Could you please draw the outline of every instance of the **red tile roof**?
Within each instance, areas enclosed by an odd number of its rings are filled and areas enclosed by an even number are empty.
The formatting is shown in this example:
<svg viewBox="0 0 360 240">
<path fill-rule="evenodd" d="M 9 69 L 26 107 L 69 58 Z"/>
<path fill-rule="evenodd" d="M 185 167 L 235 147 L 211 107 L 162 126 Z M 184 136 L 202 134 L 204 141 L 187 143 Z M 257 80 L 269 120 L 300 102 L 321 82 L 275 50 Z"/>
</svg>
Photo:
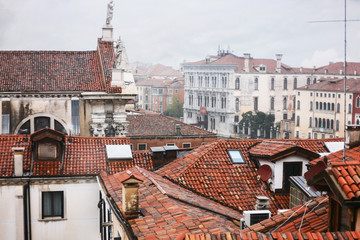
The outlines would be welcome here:
<svg viewBox="0 0 360 240">
<path fill-rule="evenodd" d="M 129 175 L 134 174 L 138 176 L 141 175 L 145 180 L 139 185 L 139 207 L 141 210 L 142 217 L 128 220 L 135 235 L 140 239 L 174 239 L 179 235 L 187 233 L 199 234 L 200 233 L 217 233 L 227 231 L 238 233 L 239 227 L 234 224 L 232 220 L 236 220 L 240 218 L 240 213 L 234 210 L 230 209 L 208 199 L 199 196 L 169 181 L 154 173 L 138 167 L 135 167 L 123 172 L 108 176 L 105 172 L 101 173 L 101 178 L 107 191 L 120 209 L 122 208 L 122 192 L 121 183 L 122 175 Z"/>
<path fill-rule="evenodd" d="M 25 147 L 24 156 L 24 172 L 30 172 L 32 176 L 45 176 L 88 175 L 94 175 L 99 174 L 102 170 L 107 170 L 111 173 L 115 173 L 127 169 L 136 165 L 140 166 L 146 169 L 153 169 L 153 165 L 151 155 L 149 151 L 133 151 L 133 161 L 106 161 L 105 145 L 117 145 L 130 144 L 129 138 L 86 137 L 70 136 L 65 136 L 65 149 L 63 161 L 54 161 L 32 160 L 31 155 L 31 146 L 30 137 L 25 135 L 0 135 L 0 177 L 12 177 L 14 170 L 14 157 L 12 151 L 12 147 Z"/>
<path fill-rule="evenodd" d="M 112 93 L 118 93 L 122 90 L 110 88 L 111 72 L 114 62 L 114 53 L 113 44 L 109 42 L 103 42 L 99 38 L 98 45 L 99 51 L 5 51 L 0 51 L 0 92 L 59 92 L 66 91 L 70 92 L 97 91 L 108 91 Z"/>
<path fill-rule="evenodd" d="M 202 136 L 211 137 L 216 137 L 216 134 L 188 124 L 182 122 L 173 118 L 160 114 L 138 114 L 134 115 L 127 115 L 127 121 L 129 121 L 129 127 L 127 136 L 131 138 L 132 137 L 141 137 L 164 136 L 177 136 L 176 131 L 176 125 L 179 124 L 181 128 L 180 133 L 182 134 L 178 137 L 184 136 L 188 137 L 193 136 L 198 137 Z"/>
<path fill-rule="evenodd" d="M 301 151 L 302 152 L 307 152 L 307 156 L 314 158 L 319 157 L 319 155 L 315 152 L 310 151 L 304 148 L 298 146 L 297 142 L 285 141 L 279 141 L 265 140 L 263 141 L 252 148 L 249 151 L 251 155 L 257 158 L 262 158 L 267 159 L 271 161 L 274 161 L 285 155 L 293 154 L 294 153 Z"/>
<path fill-rule="evenodd" d="M 177 77 L 181 77 L 183 75 L 180 71 L 176 70 L 169 66 L 165 66 L 161 64 L 155 64 L 157 65 L 152 65 L 148 67 L 137 67 L 135 71 L 135 74 L 138 75 L 155 76 Z"/>
<path fill-rule="evenodd" d="M 250 160 L 248 150 L 263 140 L 225 140 L 223 139 L 200 147 L 168 164 L 156 171 L 161 175 L 198 193 L 240 210 L 253 210 L 257 196 L 267 196 L 270 200 L 271 211 L 274 213 L 279 209 L 288 208 L 288 204 L 283 205 L 284 201 L 278 201 L 262 181 L 258 181 L 256 172 L 257 170 L 254 162 Z M 289 142 L 296 142 L 298 145 L 310 150 L 318 152 L 327 152 L 325 145 L 325 141 L 333 141 L 333 139 L 325 139 L 321 140 L 288 140 Z M 227 152 L 230 149 L 239 149 L 245 161 L 245 164 L 233 164 Z"/>
<path fill-rule="evenodd" d="M 280 233 L 268 233 L 266 234 L 254 232 L 242 233 L 239 235 L 234 233 L 226 232 L 228 233 L 212 234 L 187 234 L 184 236 L 179 236 L 178 240 L 206 240 L 225 240 L 223 239 L 230 240 L 286 240 L 284 239 L 292 240 L 296 239 L 297 240 L 336 240 L 340 239 L 345 240 L 360 240 L 360 231 L 345 231 L 343 232 L 305 232 L 301 233 L 295 232 L 292 233 L 288 232 L 282 234 Z"/>
<path fill-rule="evenodd" d="M 326 231 L 328 226 L 328 196 L 322 196 L 312 200 L 303 205 L 297 206 L 291 209 L 276 215 L 268 219 L 264 220 L 259 223 L 253 225 L 241 231 L 242 233 L 251 232 L 260 232 L 264 233 L 269 232 L 277 232 L 282 233 L 291 232 L 295 232 L 300 230 L 300 232 L 317 232 Z"/>
<path fill-rule="evenodd" d="M 310 90 L 328 91 L 343 92 L 344 86 L 344 81 L 343 79 L 335 78 L 337 79 L 329 78 L 319 79 L 319 82 L 302 87 L 298 88 L 300 90 Z M 360 83 L 359 79 L 349 78 L 348 77 L 346 83 L 348 90 L 349 88 L 348 92 L 352 93 L 356 93 L 360 92 Z"/>
<path fill-rule="evenodd" d="M 353 200 L 360 199 L 360 159 L 350 161 L 342 162 L 332 162 L 331 165 L 332 165 L 331 170 L 337 181 L 341 187 L 341 188 L 349 200 Z"/>
</svg>

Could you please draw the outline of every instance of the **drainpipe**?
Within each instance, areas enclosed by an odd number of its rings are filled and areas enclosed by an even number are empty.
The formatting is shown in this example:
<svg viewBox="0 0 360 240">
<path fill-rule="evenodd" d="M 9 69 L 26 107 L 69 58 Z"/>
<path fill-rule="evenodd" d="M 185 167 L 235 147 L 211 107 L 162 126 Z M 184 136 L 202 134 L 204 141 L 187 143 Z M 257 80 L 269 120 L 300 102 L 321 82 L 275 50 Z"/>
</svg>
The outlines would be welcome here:
<svg viewBox="0 0 360 240">
<path fill-rule="evenodd" d="M 23 190 L 23 203 L 24 221 L 24 239 L 27 240 L 31 240 L 31 217 L 30 198 L 30 180 L 28 180 L 28 182 L 24 185 Z"/>
</svg>

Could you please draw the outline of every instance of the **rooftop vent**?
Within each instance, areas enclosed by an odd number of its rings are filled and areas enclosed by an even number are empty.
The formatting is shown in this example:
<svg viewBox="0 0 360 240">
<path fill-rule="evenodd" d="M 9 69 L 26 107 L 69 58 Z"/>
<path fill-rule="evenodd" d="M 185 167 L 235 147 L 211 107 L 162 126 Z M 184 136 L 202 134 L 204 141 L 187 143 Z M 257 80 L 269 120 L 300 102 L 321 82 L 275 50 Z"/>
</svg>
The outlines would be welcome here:
<svg viewBox="0 0 360 240">
<path fill-rule="evenodd" d="M 257 197 L 255 208 L 255 210 L 265 210 L 269 208 L 269 198 L 265 196 L 257 196 L 256 199 Z"/>
</svg>

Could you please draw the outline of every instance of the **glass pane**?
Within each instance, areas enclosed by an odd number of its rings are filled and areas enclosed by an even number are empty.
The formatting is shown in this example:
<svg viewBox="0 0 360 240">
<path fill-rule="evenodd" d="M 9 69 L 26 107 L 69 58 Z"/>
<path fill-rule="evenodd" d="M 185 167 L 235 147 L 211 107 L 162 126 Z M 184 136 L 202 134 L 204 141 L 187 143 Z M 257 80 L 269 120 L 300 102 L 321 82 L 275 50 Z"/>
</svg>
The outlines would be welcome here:
<svg viewBox="0 0 360 240">
<path fill-rule="evenodd" d="M 42 192 L 42 205 L 43 217 L 51 216 L 52 214 L 51 208 L 52 196 L 51 192 Z"/>
<path fill-rule="evenodd" d="M 40 129 L 46 128 L 50 128 L 50 118 L 48 117 L 36 117 L 35 120 L 35 131 L 42 130 Z"/>
<path fill-rule="evenodd" d="M 55 121 L 55 130 L 61 132 L 65 134 L 67 134 L 66 130 L 65 129 L 62 124 L 57 121 L 56 119 Z"/>
<path fill-rule="evenodd" d="M 235 163 L 244 163 L 244 160 L 239 150 L 229 150 L 228 152 L 230 157 L 234 164 Z"/>
<path fill-rule="evenodd" d="M 80 129 L 79 114 L 79 101 L 77 100 L 73 100 L 72 103 L 72 123 L 73 127 L 72 132 L 74 134 L 78 134 L 80 133 Z"/>
<path fill-rule="evenodd" d="M 18 134 L 30 134 L 30 120 L 29 120 L 25 122 L 20 128 Z"/>
<path fill-rule="evenodd" d="M 10 114 L 2 114 L 2 134 L 9 134 L 10 132 Z"/>
<path fill-rule="evenodd" d="M 62 216 L 63 214 L 62 215 L 63 203 L 63 192 L 59 192 L 61 191 L 57 192 L 53 192 L 54 202 L 54 215 L 57 216 Z"/>
</svg>

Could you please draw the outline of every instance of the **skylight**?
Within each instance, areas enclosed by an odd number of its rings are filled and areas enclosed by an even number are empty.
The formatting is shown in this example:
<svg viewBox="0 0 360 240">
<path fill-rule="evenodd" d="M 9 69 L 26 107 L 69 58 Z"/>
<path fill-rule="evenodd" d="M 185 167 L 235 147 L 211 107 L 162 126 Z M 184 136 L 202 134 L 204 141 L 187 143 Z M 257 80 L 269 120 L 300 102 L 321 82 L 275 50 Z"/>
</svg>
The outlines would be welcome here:
<svg viewBox="0 0 360 240">
<path fill-rule="evenodd" d="M 245 163 L 244 159 L 240 151 L 238 150 L 228 150 L 228 153 L 233 163 Z"/>
<path fill-rule="evenodd" d="M 106 145 L 106 149 L 107 159 L 110 160 L 131 160 L 132 158 L 132 152 L 130 146 L 131 145 Z"/>
</svg>

